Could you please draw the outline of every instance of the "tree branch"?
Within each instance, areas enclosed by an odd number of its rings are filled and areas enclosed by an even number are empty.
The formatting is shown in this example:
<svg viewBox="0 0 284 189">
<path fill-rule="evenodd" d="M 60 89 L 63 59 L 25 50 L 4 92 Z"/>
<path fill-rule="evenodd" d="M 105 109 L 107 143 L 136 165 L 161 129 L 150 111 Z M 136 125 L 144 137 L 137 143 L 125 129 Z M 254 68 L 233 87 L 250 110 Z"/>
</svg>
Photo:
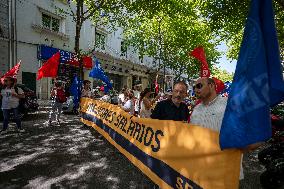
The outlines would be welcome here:
<svg viewBox="0 0 284 189">
<path fill-rule="evenodd" d="M 74 21 L 76 22 L 76 17 L 74 11 L 72 10 L 71 3 L 68 3 L 69 9 L 70 7 L 71 15 L 72 16 Z"/>
</svg>

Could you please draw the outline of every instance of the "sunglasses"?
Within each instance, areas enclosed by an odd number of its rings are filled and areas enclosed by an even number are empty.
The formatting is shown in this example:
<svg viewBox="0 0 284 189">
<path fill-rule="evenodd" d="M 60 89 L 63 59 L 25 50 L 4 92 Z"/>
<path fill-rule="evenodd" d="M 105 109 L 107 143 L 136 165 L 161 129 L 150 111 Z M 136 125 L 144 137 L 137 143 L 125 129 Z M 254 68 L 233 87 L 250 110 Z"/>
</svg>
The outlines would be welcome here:
<svg viewBox="0 0 284 189">
<path fill-rule="evenodd" d="M 194 87 L 193 85 L 193 90 L 198 89 L 200 89 L 204 86 L 200 83 L 196 84 Z"/>
</svg>

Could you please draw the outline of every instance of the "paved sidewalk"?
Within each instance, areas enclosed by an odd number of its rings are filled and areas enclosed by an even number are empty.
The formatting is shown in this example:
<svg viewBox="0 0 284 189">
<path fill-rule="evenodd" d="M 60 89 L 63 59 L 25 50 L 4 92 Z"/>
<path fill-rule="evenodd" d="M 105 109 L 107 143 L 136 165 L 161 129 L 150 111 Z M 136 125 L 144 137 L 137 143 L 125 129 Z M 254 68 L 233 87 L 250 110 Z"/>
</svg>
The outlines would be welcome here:
<svg viewBox="0 0 284 189">
<path fill-rule="evenodd" d="M 47 118 L 48 115 L 46 111 L 49 108 L 43 108 L 36 114 L 29 115 L 23 123 L 26 132 L 22 134 L 16 133 L 14 128 L 14 124 L 10 125 L 8 134 L 0 136 L 1 147 L 0 150 L 0 189 L 10 188 L 8 189 L 17 188 L 99 188 L 153 188 L 154 184 L 135 167 L 121 154 L 100 135 L 92 129 L 83 127 L 77 116 L 71 115 L 64 115 L 63 120 L 65 122 L 60 125 L 48 126 L 43 124 Z"/>
<path fill-rule="evenodd" d="M 117 150 L 93 129 L 83 126 L 80 122 L 79 117 L 72 115 L 63 115 L 63 123 L 60 125 L 49 126 L 42 124 L 47 120 L 49 107 L 49 101 L 40 101 L 41 108 L 38 112 L 29 115 L 23 122 L 23 126 L 27 132 L 19 134 L 15 130 L 15 125 L 11 123 L 8 134 L 4 135 L 0 135 L 0 141 L 1 145 L 0 152 L 0 189 L 27 188 L 76 188 L 113 189 L 119 188 L 123 189 L 132 188 L 143 189 L 154 188 L 154 183 L 137 168 L 133 165 Z M 245 178 L 240 184 L 240 189 L 260 189 L 259 178 L 260 173 L 265 169 L 258 164 L 256 152 L 244 156 L 244 166 Z M 1 128 L 3 123 L 0 123 Z"/>
</svg>

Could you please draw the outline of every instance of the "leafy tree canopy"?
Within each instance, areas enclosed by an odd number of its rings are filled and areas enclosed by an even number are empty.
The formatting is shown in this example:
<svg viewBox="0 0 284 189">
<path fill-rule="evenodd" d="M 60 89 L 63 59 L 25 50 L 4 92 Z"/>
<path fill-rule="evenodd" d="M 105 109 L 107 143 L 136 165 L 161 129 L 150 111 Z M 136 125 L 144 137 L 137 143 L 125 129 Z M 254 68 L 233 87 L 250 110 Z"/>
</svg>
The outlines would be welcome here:
<svg viewBox="0 0 284 189">
<path fill-rule="evenodd" d="M 233 73 L 230 73 L 223 69 L 219 67 L 214 66 L 213 68 L 212 75 L 212 76 L 217 78 L 223 81 L 224 82 L 228 81 L 232 81 L 233 79 Z"/>
<path fill-rule="evenodd" d="M 178 76 L 184 73 L 192 77 L 199 73 L 200 65 L 196 60 L 188 57 L 188 53 L 198 46 L 203 46 L 206 52 L 208 61 L 211 67 L 214 63 L 215 65 L 220 53 L 215 49 L 219 42 L 213 34 L 206 19 L 202 18 L 197 3 L 193 1 L 177 0 L 162 0 L 158 1 L 144 0 L 139 0 L 126 5 L 128 10 L 132 16 L 127 21 L 122 24 L 124 28 L 124 36 L 128 43 L 128 45 L 133 45 L 140 54 L 155 57 L 162 60 L 163 64 L 157 65 L 157 68 L 160 69 L 164 66 L 173 70 Z"/>
<path fill-rule="evenodd" d="M 227 56 L 232 59 L 237 59 L 238 54 L 240 46 L 242 40 L 243 32 L 245 21 L 247 17 L 250 4 L 250 0 L 245 0 L 241 1 L 237 0 L 213 0 L 207 1 L 195 0 L 200 5 L 199 8 L 203 17 L 207 18 L 209 26 L 216 35 L 220 37 L 220 40 L 226 41 L 228 48 Z M 273 0 L 274 4 L 275 20 L 278 34 L 279 44 L 282 51 L 282 56 L 283 58 L 284 42 L 284 0 Z"/>
</svg>

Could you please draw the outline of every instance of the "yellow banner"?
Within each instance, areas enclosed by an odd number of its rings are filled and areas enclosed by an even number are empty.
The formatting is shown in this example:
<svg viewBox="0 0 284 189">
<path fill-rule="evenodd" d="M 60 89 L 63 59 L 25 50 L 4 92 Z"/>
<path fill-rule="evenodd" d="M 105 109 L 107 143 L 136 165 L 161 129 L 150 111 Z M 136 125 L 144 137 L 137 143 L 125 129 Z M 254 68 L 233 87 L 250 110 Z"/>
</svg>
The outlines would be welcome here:
<svg viewBox="0 0 284 189">
<path fill-rule="evenodd" d="M 219 135 L 217 132 L 198 126 L 180 122 L 138 118 L 130 115 L 117 106 L 100 101 L 87 98 L 81 98 L 82 122 L 94 128 L 101 134 L 147 176 L 163 189 L 171 188 L 184 189 L 237 189 L 239 184 L 240 165 L 241 153 L 239 150 L 227 150 L 221 151 L 219 145 Z"/>
</svg>

